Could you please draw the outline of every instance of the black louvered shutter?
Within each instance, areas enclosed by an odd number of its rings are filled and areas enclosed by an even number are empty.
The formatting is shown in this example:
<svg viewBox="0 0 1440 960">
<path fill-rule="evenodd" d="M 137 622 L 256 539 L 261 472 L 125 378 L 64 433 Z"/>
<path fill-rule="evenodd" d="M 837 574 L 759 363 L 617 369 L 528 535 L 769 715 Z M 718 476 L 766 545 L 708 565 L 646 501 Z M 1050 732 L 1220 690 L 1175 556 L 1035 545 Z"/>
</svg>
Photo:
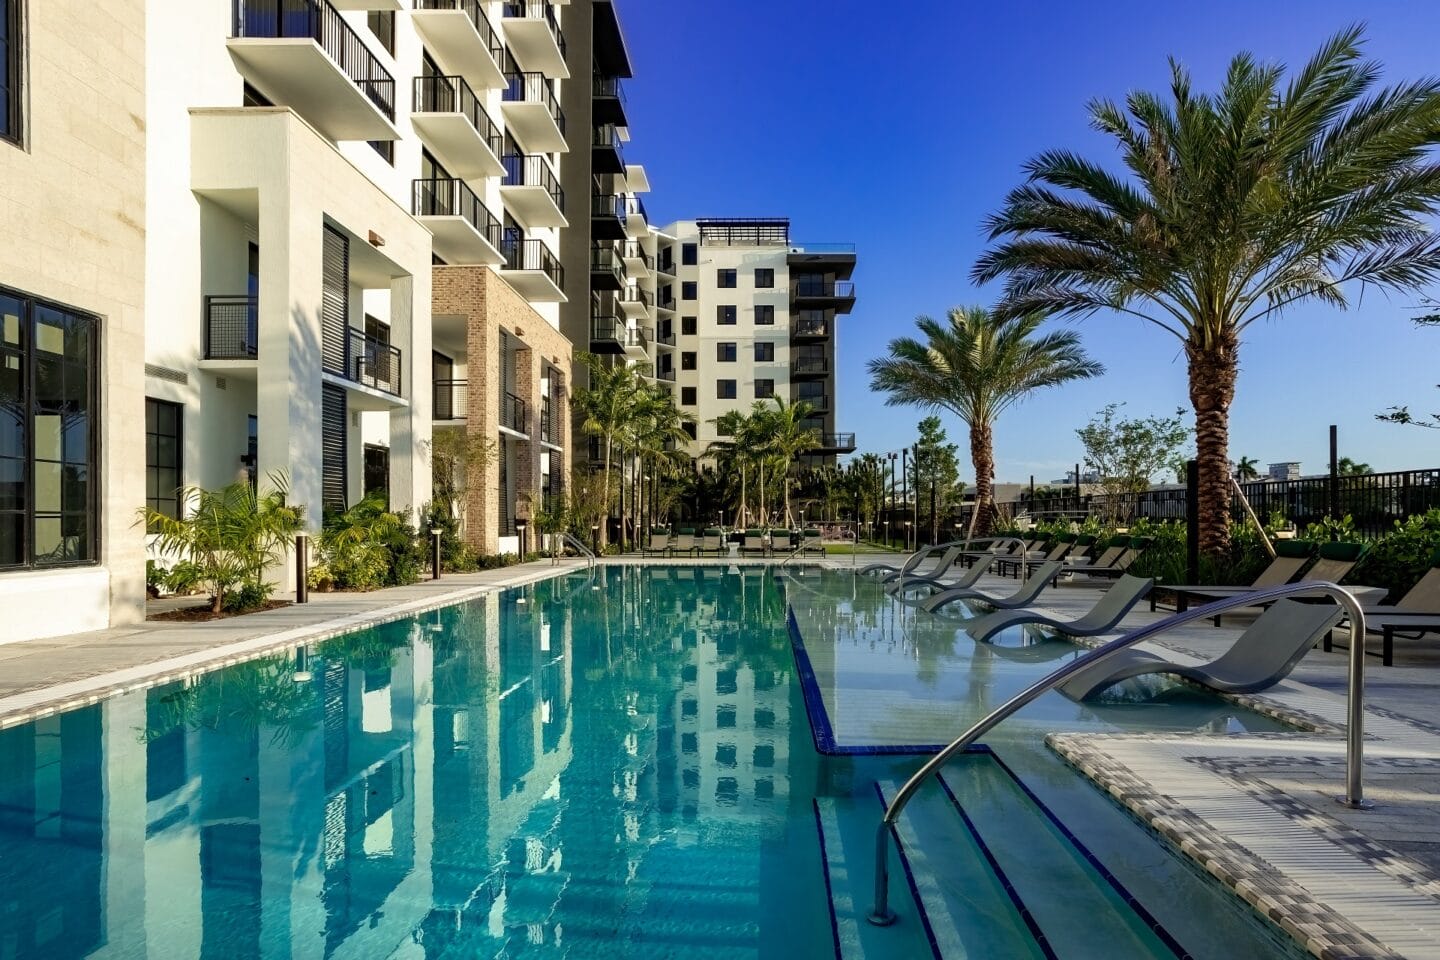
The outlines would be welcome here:
<svg viewBox="0 0 1440 960">
<path fill-rule="evenodd" d="M 349 279 L 348 258 L 348 237 L 326 225 L 324 231 L 322 277 L 321 334 L 322 364 L 326 371 L 349 378 L 353 374 L 347 367 L 347 340 Z"/>
<path fill-rule="evenodd" d="M 343 388 L 328 383 L 322 385 L 322 504 L 325 511 L 344 511 L 346 507 L 347 476 L 346 465 L 347 411 L 346 394 Z"/>
</svg>

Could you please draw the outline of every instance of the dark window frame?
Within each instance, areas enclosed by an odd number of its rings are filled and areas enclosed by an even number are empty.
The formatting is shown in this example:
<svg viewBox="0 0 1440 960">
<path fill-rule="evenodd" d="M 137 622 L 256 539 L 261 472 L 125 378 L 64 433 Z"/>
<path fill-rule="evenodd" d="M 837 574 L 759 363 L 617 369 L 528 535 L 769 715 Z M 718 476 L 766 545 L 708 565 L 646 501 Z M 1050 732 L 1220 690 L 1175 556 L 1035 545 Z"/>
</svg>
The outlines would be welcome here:
<svg viewBox="0 0 1440 960">
<path fill-rule="evenodd" d="M 717 288 L 724 289 L 733 289 L 738 287 L 738 270 L 731 268 L 721 268 L 717 270 Z"/>
<path fill-rule="evenodd" d="M 395 50 L 395 12 L 391 10 L 369 10 L 366 17 L 367 27 L 383 49 L 393 57 Z"/>
<path fill-rule="evenodd" d="M 682 429 L 692 441 L 697 439 L 697 424 L 692 421 L 686 421 L 681 424 Z"/>
<path fill-rule="evenodd" d="M 693 386 L 681 386 L 681 406 L 696 406 L 698 401 L 697 392 L 697 388 Z"/>
<path fill-rule="evenodd" d="M 774 287 L 775 283 L 775 273 L 774 268 L 756 268 L 755 273 L 754 282 L 756 289 L 770 289 Z"/>
<path fill-rule="evenodd" d="M 26 48 L 25 39 L 26 33 L 25 0 L 0 0 L 0 15 L 5 21 L 4 57 L 0 64 L 0 79 L 4 81 L 0 89 L 0 97 L 4 98 L 6 121 L 0 127 L 0 141 L 23 147 L 25 140 L 25 96 L 26 79 L 25 60 Z"/>
<path fill-rule="evenodd" d="M 698 335 L 698 318 L 695 316 L 681 316 L 681 335 L 690 336 Z"/>
<path fill-rule="evenodd" d="M 754 395 L 756 399 L 769 399 L 775 395 L 775 380 L 772 378 L 757 378 L 754 382 Z"/>
<path fill-rule="evenodd" d="M 736 379 L 717 379 L 717 399 L 738 399 L 738 384 Z"/>
<path fill-rule="evenodd" d="M 730 304 L 717 305 L 716 321 L 717 325 L 736 325 L 738 321 L 738 309 L 736 305 Z"/>
<path fill-rule="evenodd" d="M 681 248 L 681 264 L 685 266 L 693 266 L 698 264 L 698 243 L 682 243 Z"/>
<path fill-rule="evenodd" d="M 773 304 L 756 304 L 754 310 L 754 325 L 774 326 L 775 322 L 775 308 Z"/>
<path fill-rule="evenodd" d="M 22 505 L 0 511 L 0 517 L 20 517 L 19 563 L 0 563 L 0 571 L 98 566 L 102 547 L 101 528 L 100 465 L 104 462 L 101 448 L 100 415 L 100 386 L 102 325 L 100 316 L 0 285 L 0 297 L 12 298 L 20 302 L 19 347 L 6 345 L 0 327 L 0 361 L 18 357 L 19 366 L 9 368 L 22 370 L 18 408 L 21 412 L 21 452 L 22 478 L 18 487 Z M 61 435 L 61 508 L 58 512 L 63 546 L 66 515 L 79 515 L 85 520 L 79 560 L 38 561 L 35 551 L 36 493 L 35 469 L 36 461 L 34 420 L 37 412 L 36 392 L 38 361 L 34 338 L 36 308 L 58 312 L 68 320 L 88 323 L 90 330 L 85 354 L 85 458 L 83 464 L 65 458 L 63 425 Z M 64 472 L 67 464 L 84 466 L 84 509 L 65 510 Z M 62 365 L 73 366 L 62 353 Z M 57 511 L 42 511 L 46 516 Z"/>
<path fill-rule="evenodd" d="M 757 363 L 773 363 L 775 360 L 775 343 L 772 341 L 756 341 L 754 344 L 754 361 Z"/>
<path fill-rule="evenodd" d="M 698 295 L 698 284 L 694 281 L 682 281 L 681 286 L 681 301 L 693 301 L 697 299 Z"/>
<path fill-rule="evenodd" d="M 181 490 L 184 484 L 184 404 L 147 396 L 145 400 L 146 408 L 146 509 L 164 513 L 173 519 L 179 519 L 183 516 L 184 502 Z M 167 434 L 158 428 L 151 430 L 151 410 L 154 406 L 158 425 L 160 409 L 168 408 L 173 412 L 175 427 L 173 434 Z M 152 454 L 152 437 L 154 449 L 158 453 L 160 439 L 173 439 L 175 452 L 173 464 L 160 464 Z M 177 483 L 167 492 L 159 487 L 158 473 L 162 470 L 173 470 Z M 168 503 L 173 505 L 173 509 L 167 512 L 163 506 Z M 153 497 L 150 492 L 153 486 L 158 491 Z M 152 486 L 152 475 L 156 476 Z"/>
<path fill-rule="evenodd" d="M 737 362 L 738 358 L 738 346 L 737 342 L 731 341 L 717 341 L 716 361 L 719 363 L 730 363 Z"/>
<path fill-rule="evenodd" d="M 681 351 L 681 370 L 693 370 L 697 369 L 698 356 L 696 351 Z"/>
</svg>

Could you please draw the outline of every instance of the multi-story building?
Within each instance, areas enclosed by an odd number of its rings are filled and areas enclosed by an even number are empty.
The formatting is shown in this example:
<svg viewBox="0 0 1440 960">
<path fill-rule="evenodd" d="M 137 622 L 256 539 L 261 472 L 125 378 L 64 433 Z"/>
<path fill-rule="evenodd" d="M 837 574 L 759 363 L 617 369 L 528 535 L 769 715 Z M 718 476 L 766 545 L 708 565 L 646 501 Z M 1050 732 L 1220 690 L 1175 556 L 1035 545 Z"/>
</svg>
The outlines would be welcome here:
<svg viewBox="0 0 1440 960">
<path fill-rule="evenodd" d="M 144 0 L 116 0 L 101 7 L 76 0 L 0 0 L 0 268 L 0 612 L 0 642 L 66 634 L 137 621 L 143 617 L 144 579 L 143 531 L 135 527 L 137 509 L 144 505 L 147 431 L 142 405 L 146 201 L 144 183 L 147 128 Z"/>
<path fill-rule="evenodd" d="M 563 105 L 572 86 L 592 94 L 591 77 L 572 73 L 567 31 L 610 3 L 483 0 L 208 0 L 177 13 L 156 0 L 166 26 L 149 43 L 149 194 L 153 216 L 147 239 L 147 402 L 174 456 L 156 465 L 159 509 L 179 509 L 171 480 L 211 487 L 245 476 L 286 475 L 293 501 L 309 507 L 311 521 L 380 490 L 395 508 L 417 508 L 432 497 L 432 445 L 446 432 L 465 435 L 471 458 L 461 479 L 465 537 L 482 552 L 518 550 L 516 521 L 562 483 L 572 345 L 561 331 L 561 305 L 585 294 L 584 269 L 576 277 L 562 262 L 563 236 L 586 222 L 585 200 L 565 190 L 566 164 L 591 158 L 590 125 L 570 123 Z"/>
<path fill-rule="evenodd" d="M 837 455 L 855 450 L 854 433 L 837 433 L 835 354 L 838 316 L 851 312 L 856 298 L 850 278 L 857 260 L 853 244 L 792 245 L 788 219 L 702 219 L 673 223 L 657 232 L 658 315 L 653 350 L 654 371 L 661 380 L 675 383 L 678 406 L 696 418 L 691 454 L 699 457 L 718 436 L 714 420 L 732 410 L 748 412 L 756 400 L 805 401 L 813 412 L 805 421 L 820 443 L 805 459 L 808 464 L 833 464 Z"/>
</svg>

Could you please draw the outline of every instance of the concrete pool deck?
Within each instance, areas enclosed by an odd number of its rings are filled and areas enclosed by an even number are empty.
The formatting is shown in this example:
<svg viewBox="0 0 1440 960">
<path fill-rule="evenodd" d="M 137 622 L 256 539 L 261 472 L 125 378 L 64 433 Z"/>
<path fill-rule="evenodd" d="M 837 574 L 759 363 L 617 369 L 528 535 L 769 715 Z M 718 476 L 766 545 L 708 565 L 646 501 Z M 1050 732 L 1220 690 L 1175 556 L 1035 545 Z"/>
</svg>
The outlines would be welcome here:
<svg viewBox="0 0 1440 960">
<path fill-rule="evenodd" d="M 1377 808 L 1353 812 L 1334 802 L 1343 785 L 1346 651 L 1312 651 L 1289 679 L 1245 703 L 1302 724 L 1302 733 L 1222 735 L 1051 734 L 1048 746 L 1129 812 L 1295 937 L 1318 957 L 1440 959 L 1440 696 L 1440 642 L 1397 641 L 1395 667 L 1381 667 L 1378 657 L 1367 657 L 1366 792 Z M 552 576 L 585 571 L 584 561 L 566 560 L 557 565 L 544 561 L 362 594 L 314 594 L 310 603 L 209 623 L 152 622 L 128 628 L 0 645 L 0 728 L 136 690 Z M 1206 623 L 1188 625 L 1160 643 L 1180 661 L 1213 657 L 1235 640 L 1248 618 L 1237 614 L 1218 629 Z M 1066 584 L 1043 593 L 1039 606 L 1062 618 L 1072 618 L 1095 602 L 1099 589 Z M 656 560 L 624 557 L 605 563 L 731 566 L 731 558 Z M 852 556 L 805 560 L 842 571 L 856 567 Z M 1166 613 L 1137 610 L 1124 623 L 1128 628 L 1152 622 Z M 981 585 L 1003 593 L 1013 590 L 1016 582 L 987 577 Z M 935 740 L 935 719 L 918 718 L 927 740 Z M 779 561 L 750 557 L 738 562 L 746 566 Z"/>
</svg>

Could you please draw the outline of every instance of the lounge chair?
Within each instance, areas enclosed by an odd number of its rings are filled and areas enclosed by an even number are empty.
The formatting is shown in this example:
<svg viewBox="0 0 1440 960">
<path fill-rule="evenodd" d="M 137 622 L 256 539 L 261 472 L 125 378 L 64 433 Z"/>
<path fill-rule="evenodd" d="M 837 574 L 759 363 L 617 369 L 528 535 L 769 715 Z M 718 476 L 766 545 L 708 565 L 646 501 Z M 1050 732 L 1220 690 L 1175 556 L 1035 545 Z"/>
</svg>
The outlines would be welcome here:
<svg viewBox="0 0 1440 960">
<path fill-rule="evenodd" d="M 712 553 L 718 556 L 722 554 L 725 548 L 723 532 L 717 528 L 708 528 L 703 531 L 701 542 L 697 550 L 702 555 Z"/>
<path fill-rule="evenodd" d="M 1114 583 L 1088 612 L 1073 620 L 1060 620 L 1031 609 L 1002 609 L 963 621 L 960 626 L 977 642 L 988 642 L 989 638 L 1000 631 L 1016 625 L 1034 625 L 1068 636 L 1095 636 L 1110 632 L 1150 591 L 1154 583 L 1153 579 L 1125 575 Z"/>
<path fill-rule="evenodd" d="M 652 530 L 648 543 L 642 546 L 641 551 L 643 557 L 653 554 L 668 555 L 670 551 L 670 536 L 668 532 Z"/>
<path fill-rule="evenodd" d="M 1014 609 L 1027 606 L 1035 600 L 1046 585 L 1052 581 L 1061 565 L 1058 561 L 1049 561 L 1034 570 L 1029 578 L 1021 583 L 1016 592 L 1006 597 L 996 597 L 974 588 L 952 588 L 933 595 L 920 604 L 923 609 L 932 613 L 953 602 L 961 600 L 977 601 L 998 609 Z"/>
<path fill-rule="evenodd" d="M 678 554 L 683 552 L 687 555 L 693 555 L 697 549 L 693 530 L 683 530 L 677 534 L 671 546 L 671 551 L 672 555 Z"/>
<path fill-rule="evenodd" d="M 1188 609 L 1188 600 L 1192 597 L 1215 599 L 1241 592 L 1286 584 L 1297 580 L 1309 561 L 1314 550 L 1314 545 L 1308 541 L 1292 540 L 1277 540 L 1274 545 L 1277 555 L 1249 586 L 1225 586 L 1175 585 L 1159 584 L 1158 589 L 1175 592 L 1177 612 Z M 1151 611 L 1156 610 L 1157 596 L 1152 592 L 1150 606 Z"/>
<path fill-rule="evenodd" d="M 1088 700 L 1122 680 L 1153 674 L 1168 674 L 1188 679 L 1224 693 L 1247 693 L 1263 690 L 1285 678 L 1318 640 L 1338 622 L 1343 609 L 1334 603 L 1305 603 L 1286 598 L 1275 602 L 1250 624 L 1225 653 L 1215 660 L 1198 666 L 1185 666 L 1166 659 L 1161 655 L 1132 647 L 1077 673 L 1058 688 L 1075 701 Z"/>
<path fill-rule="evenodd" d="M 1108 547 L 1091 563 L 1065 564 L 1060 571 L 1062 575 L 1084 575 L 1089 578 L 1114 578 L 1123 575 L 1154 541 L 1151 537 L 1139 537 L 1133 538 L 1123 535 L 1112 538 Z"/>
<path fill-rule="evenodd" d="M 996 557 L 1007 556 L 1024 556 L 1039 546 L 1042 541 L 1034 540 L 1022 541 L 1017 538 L 1007 538 L 1007 541 L 997 541 L 989 548 L 985 550 L 967 550 L 961 554 L 961 563 L 967 566 L 983 560 L 989 561 Z"/>
<path fill-rule="evenodd" d="M 888 592 L 894 592 L 894 585 L 907 583 L 913 578 L 936 578 L 941 576 L 949 570 L 954 564 L 963 549 L 957 545 L 949 548 L 940 556 L 934 565 L 924 570 L 917 567 L 909 572 L 903 572 L 886 575 L 880 579 L 887 584 Z"/>
<path fill-rule="evenodd" d="M 747 529 L 744 533 L 740 550 L 742 554 L 758 552 L 763 555 L 768 553 L 769 547 L 762 531 L 754 529 Z"/>
<path fill-rule="evenodd" d="M 865 575 L 875 575 L 885 579 L 892 575 L 899 573 L 909 574 L 915 572 L 916 568 L 929 557 L 958 544 L 963 545 L 971 541 L 954 541 L 918 549 L 899 565 L 883 562 L 871 563 L 860 569 L 859 573 Z"/>
<path fill-rule="evenodd" d="M 1382 663 L 1386 666 L 1392 665 L 1394 640 L 1397 635 L 1405 639 L 1416 639 L 1426 633 L 1440 632 L 1440 550 L 1430 557 L 1431 567 L 1394 605 L 1368 605 L 1364 607 L 1367 631 L 1382 635 Z M 1325 647 L 1327 651 L 1332 648 L 1331 637 L 1327 632 Z"/>
<path fill-rule="evenodd" d="M 1338 542 L 1327 542 L 1319 545 L 1319 558 L 1303 574 L 1304 579 L 1341 584 L 1369 549 L 1366 544 Z M 1200 589 L 1197 594 L 1209 600 L 1219 599 L 1246 592 L 1254 587 L 1213 587 Z M 1221 619 L 1218 615 L 1215 619 L 1216 626 L 1220 624 Z M 1176 608 L 1182 610 L 1186 607 L 1181 605 Z"/>
<path fill-rule="evenodd" d="M 826 550 L 820 529 L 807 528 L 802 531 L 801 549 L 803 553 L 818 552 L 822 557 L 826 555 Z"/>
<path fill-rule="evenodd" d="M 1032 560 L 1038 563 L 1062 560 L 1074 547 L 1077 539 L 1075 535 L 1062 535 L 1054 541 L 1043 551 L 1029 551 L 1022 557 L 1002 557 L 997 570 L 1003 577 L 1013 570 L 1017 578 L 1021 576 L 1022 570 L 1028 572 Z"/>
<path fill-rule="evenodd" d="M 928 588 L 932 595 L 945 590 L 971 588 L 983 576 L 999 557 L 993 554 L 988 560 L 982 560 L 977 562 L 954 579 L 947 580 L 941 577 L 916 576 L 903 578 L 903 591 L 910 591 L 915 589 Z M 911 601 L 902 596 L 900 602 L 919 604 L 920 600 Z M 897 589 L 891 592 L 899 592 L 899 585 L 902 581 L 897 581 Z"/>
</svg>

